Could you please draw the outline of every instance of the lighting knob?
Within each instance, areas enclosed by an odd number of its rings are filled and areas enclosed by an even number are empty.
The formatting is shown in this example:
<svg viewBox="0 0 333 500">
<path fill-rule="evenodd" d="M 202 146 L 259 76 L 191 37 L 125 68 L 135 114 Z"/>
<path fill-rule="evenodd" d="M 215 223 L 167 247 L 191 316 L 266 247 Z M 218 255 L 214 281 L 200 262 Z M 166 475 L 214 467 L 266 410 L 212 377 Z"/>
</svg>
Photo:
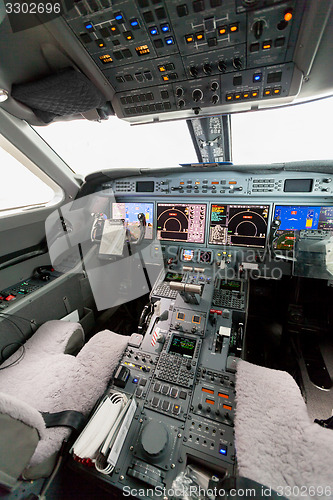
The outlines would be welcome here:
<svg viewBox="0 0 333 500">
<path fill-rule="evenodd" d="M 210 75 L 212 71 L 212 67 L 210 63 L 205 63 L 203 66 L 203 70 L 205 74 Z"/>
<path fill-rule="evenodd" d="M 223 61 L 219 61 L 218 63 L 218 67 L 219 71 L 221 71 L 223 74 L 226 70 L 226 65 L 225 61 L 221 60 Z"/>
<path fill-rule="evenodd" d="M 176 89 L 176 93 L 177 97 L 181 97 L 184 93 L 184 92 L 183 88 L 179 87 Z"/>
<path fill-rule="evenodd" d="M 196 102 L 200 101 L 201 99 L 202 101 L 203 96 L 203 92 L 199 89 L 195 89 L 192 94 L 193 100 Z"/>
<path fill-rule="evenodd" d="M 211 87 L 210 87 L 212 91 L 216 91 L 219 87 L 219 86 L 218 82 L 214 81 L 211 83 Z"/>
<path fill-rule="evenodd" d="M 202 405 L 200 402 L 198 405 L 198 409 L 201 410 L 202 409 Z"/>
<path fill-rule="evenodd" d="M 219 100 L 219 96 L 216 94 L 214 94 L 211 99 L 211 101 L 213 104 L 217 104 Z"/>
<path fill-rule="evenodd" d="M 198 74 L 198 68 L 195 66 L 191 66 L 189 69 L 190 75 L 194 77 L 196 77 Z"/>
<path fill-rule="evenodd" d="M 237 57 L 236 56 L 233 60 L 233 65 L 236 70 L 241 70 L 243 65 L 242 62 L 241 58 Z"/>
</svg>

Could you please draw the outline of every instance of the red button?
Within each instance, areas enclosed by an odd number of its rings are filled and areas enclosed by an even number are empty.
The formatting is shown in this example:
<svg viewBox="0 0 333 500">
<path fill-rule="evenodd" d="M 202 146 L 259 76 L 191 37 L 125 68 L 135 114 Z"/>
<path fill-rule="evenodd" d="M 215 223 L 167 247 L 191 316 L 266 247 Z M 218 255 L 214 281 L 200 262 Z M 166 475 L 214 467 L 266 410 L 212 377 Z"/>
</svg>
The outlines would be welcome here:
<svg viewBox="0 0 333 500">
<path fill-rule="evenodd" d="M 14 295 L 8 295 L 5 300 L 8 301 L 10 301 L 16 298 Z"/>
</svg>

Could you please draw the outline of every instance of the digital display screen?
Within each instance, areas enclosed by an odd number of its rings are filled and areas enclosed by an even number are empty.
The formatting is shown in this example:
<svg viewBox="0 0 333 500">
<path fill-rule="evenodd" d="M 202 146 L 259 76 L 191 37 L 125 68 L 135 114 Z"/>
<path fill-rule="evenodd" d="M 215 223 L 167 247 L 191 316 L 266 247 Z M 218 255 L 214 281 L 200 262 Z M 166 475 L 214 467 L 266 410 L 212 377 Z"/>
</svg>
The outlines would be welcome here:
<svg viewBox="0 0 333 500">
<path fill-rule="evenodd" d="M 269 210 L 269 205 L 228 205 L 212 204 L 211 209 L 209 232 L 209 244 L 215 245 L 242 246 L 260 248 L 264 248 L 266 240 Z"/>
<path fill-rule="evenodd" d="M 276 238 L 273 245 L 275 249 L 280 250 L 284 250 L 288 251 L 293 249 L 296 238 L 295 233 L 294 231 L 282 231 L 278 230 L 276 233 Z"/>
<path fill-rule="evenodd" d="M 166 277 L 165 275 L 164 281 L 170 282 L 171 281 L 181 282 L 183 277 L 183 274 L 181 273 L 167 272 Z"/>
<path fill-rule="evenodd" d="M 194 250 L 190 249 L 183 249 L 181 255 L 181 257 L 182 261 L 189 262 L 191 262 L 193 260 L 194 256 Z"/>
<path fill-rule="evenodd" d="M 205 239 L 206 205 L 207 204 L 167 204 L 157 203 L 157 239 L 164 241 L 175 241 L 199 243 L 204 243 Z"/>
<path fill-rule="evenodd" d="M 111 209 L 112 211 L 112 219 L 116 220 L 119 219 L 124 219 L 126 226 L 134 238 L 138 238 L 140 234 L 139 222 L 137 217 L 139 213 L 145 214 L 146 222 L 146 226 L 145 239 L 153 239 L 153 230 L 154 208 L 154 203 L 143 203 L 127 202 L 125 203 L 112 203 Z"/>
<path fill-rule="evenodd" d="M 321 207 L 311 206 L 276 206 L 275 208 L 274 219 L 280 220 L 281 224 L 278 231 L 303 230 L 314 230 L 318 229 L 319 218 L 320 218 Z"/>
<path fill-rule="evenodd" d="M 318 229 L 321 230 L 333 231 L 333 207 L 321 207 L 318 224 Z"/>
<path fill-rule="evenodd" d="M 172 339 L 170 347 L 168 352 L 172 354 L 178 354 L 185 358 L 192 359 L 194 355 L 196 344 L 196 339 L 192 339 L 182 336 L 178 335 L 174 335 Z"/>
<path fill-rule="evenodd" d="M 241 288 L 241 282 L 237 280 L 221 280 L 219 286 L 220 289 L 234 291 L 239 292 Z"/>
<path fill-rule="evenodd" d="M 136 184 L 136 192 L 154 192 L 155 187 L 154 185 L 154 181 L 137 181 Z"/>
<path fill-rule="evenodd" d="M 311 192 L 312 190 L 313 180 L 311 179 L 289 179 L 285 180 L 284 188 L 284 192 Z"/>
</svg>

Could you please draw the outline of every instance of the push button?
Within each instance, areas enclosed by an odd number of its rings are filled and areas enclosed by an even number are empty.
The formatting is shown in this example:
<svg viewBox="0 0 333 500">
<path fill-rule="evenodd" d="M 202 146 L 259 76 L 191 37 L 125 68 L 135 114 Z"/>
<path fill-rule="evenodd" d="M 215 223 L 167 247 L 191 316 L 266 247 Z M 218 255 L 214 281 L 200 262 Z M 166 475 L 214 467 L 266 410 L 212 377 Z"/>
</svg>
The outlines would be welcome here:
<svg viewBox="0 0 333 500">
<path fill-rule="evenodd" d="M 177 6 L 177 13 L 179 17 L 183 17 L 188 15 L 189 11 L 188 12 L 188 8 L 186 4 L 182 4 Z"/>
<path fill-rule="evenodd" d="M 160 401 L 159 398 L 155 397 L 153 398 L 151 403 L 153 407 L 158 407 Z"/>
<path fill-rule="evenodd" d="M 161 406 L 162 410 L 167 411 L 169 410 L 170 405 L 169 401 L 163 400 L 165 401 L 163 401 Z"/>
<path fill-rule="evenodd" d="M 175 404 L 173 407 L 172 413 L 176 415 L 178 415 L 180 412 L 181 407 L 179 405 Z"/>
</svg>

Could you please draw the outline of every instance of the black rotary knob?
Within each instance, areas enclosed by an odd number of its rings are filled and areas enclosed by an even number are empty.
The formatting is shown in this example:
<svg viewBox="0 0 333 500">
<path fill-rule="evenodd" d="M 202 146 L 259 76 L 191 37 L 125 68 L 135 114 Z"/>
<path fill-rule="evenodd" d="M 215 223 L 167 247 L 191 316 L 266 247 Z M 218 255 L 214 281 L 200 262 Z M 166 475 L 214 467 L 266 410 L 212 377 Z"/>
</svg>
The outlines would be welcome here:
<svg viewBox="0 0 333 500">
<path fill-rule="evenodd" d="M 221 60 L 223 61 L 219 61 L 218 63 L 218 67 L 219 71 L 223 73 L 225 72 L 227 67 L 225 61 Z"/>
<path fill-rule="evenodd" d="M 203 66 L 203 72 L 208 75 L 210 75 L 212 71 L 212 67 L 210 63 L 205 63 Z"/>
<path fill-rule="evenodd" d="M 144 450 L 147 454 L 153 457 L 157 457 L 158 455 L 162 454 L 165 450 L 167 446 L 169 437 L 168 432 L 166 428 L 161 422 L 150 421 L 144 428 L 141 435 L 141 443 Z"/>
<path fill-rule="evenodd" d="M 198 68 L 195 66 L 191 66 L 189 69 L 190 74 L 192 77 L 196 77 L 198 74 Z"/>
<path fill-rule="evenodd" d="M 236 70 L 241 70 L 243 65 L 242 62 L 241 58 L 239 57 L 235 57 L 233 60 L 233 65 Z"/>
<path fill-rule="evenodd" d="M 199 89 L 195 89 L 192 93 L 193 100 L 196 102 L 200 102 L 198 101 L 202 100 L 203 96 L 203 92 Z"/>
</svg>

